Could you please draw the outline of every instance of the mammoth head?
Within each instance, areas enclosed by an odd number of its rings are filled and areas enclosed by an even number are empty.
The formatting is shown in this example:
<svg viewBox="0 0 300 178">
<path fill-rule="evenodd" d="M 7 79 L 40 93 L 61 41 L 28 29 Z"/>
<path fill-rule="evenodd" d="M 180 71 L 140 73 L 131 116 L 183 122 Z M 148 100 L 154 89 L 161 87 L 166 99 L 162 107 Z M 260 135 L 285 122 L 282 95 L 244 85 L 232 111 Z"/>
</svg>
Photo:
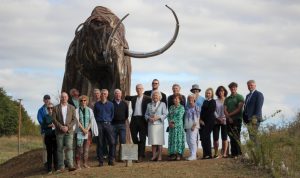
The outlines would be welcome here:
<svg viewBox="0 0 300 178">
<path fill-rule="evenodd" d="M 130 91 L 130 86 L 131 64 L 130 57 L 141 58 L 149 57 L 161 54 L 169 48 L 175 41 L 177 37 L 179 28 L 179 23 L 176 14 L 171 8 L 167 6 L 172 12 L 176 20 L 176 27 L 175 32 L 171 40 L 166 45 L 159 49 L 152 52 L 134 52 L 129 50 L 128 44 L 125 38 L 125 29 L 122 22 L 129 14 L 123 17 L 121 20 L 107 8 L 100 6 L 96 6 L 92 12 L 90 17 L 83 23 L 79 25 L 75 31 L 75 36 L 68 50 L 66 61 L 66 67 L 62 90 L 67 91 L 72 88 L 76 88 L 83 94 L 92 95 L 92 90 L 95 88 L 105 88 L 109 90 L 111 94 L 114 89 L 119 88 L 128 95 Z"/>
</svg>

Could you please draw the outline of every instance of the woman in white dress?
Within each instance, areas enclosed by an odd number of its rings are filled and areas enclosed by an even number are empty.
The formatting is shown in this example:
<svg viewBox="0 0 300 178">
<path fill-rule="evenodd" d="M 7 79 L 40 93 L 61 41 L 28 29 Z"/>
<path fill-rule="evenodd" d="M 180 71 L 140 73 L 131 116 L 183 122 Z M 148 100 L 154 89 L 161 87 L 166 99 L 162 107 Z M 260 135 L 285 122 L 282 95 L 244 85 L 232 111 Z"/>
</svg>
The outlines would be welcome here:
<svg viewBox="0 0 300 178">
<path fill-rule="evenodd" d="M 153 91 L 151 96 L 152 100 L 152 102 L 147 105 L 147 109 L 145 114 L 145 118 L 148 122 L 148 144 L 153 146 L 152 147 L 152 156 L 151 161 L 161 161 L 162 159 L 162 145 L 164 145 L 164 120 L 168 114 L 165 103 L 160 101 L 162 97 L 161 93 L 159 91 L 155 90 L 156 91 Z"/>
</svg>

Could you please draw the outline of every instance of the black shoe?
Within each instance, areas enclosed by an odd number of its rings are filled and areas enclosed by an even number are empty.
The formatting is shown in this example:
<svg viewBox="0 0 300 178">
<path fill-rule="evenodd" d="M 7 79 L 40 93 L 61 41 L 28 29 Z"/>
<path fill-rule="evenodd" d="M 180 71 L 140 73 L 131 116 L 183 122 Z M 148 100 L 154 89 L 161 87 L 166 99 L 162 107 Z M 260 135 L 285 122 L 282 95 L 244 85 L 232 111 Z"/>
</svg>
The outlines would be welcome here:
<svg viewBox="0 0 300 178">
<path fill-rule="evenodd" d="M 143 162 L 143 157 L 139 157 L 137 161 L 136 162 L 136 163 L 140 163 Z"/>
<path fill-rule="evenodd" d="M 71 171 L 75 171 L 77 169 L 74 167 L 69 167 L 68 170 Z"/>
<path fill-rule="evenodd" d="M 48 170 L 48 163 L 46 161 L 44 164 L 44 168 Z"/>
<path fill-rule="evenodd" d="M 99 167 L 103 167 L 103 163 L 99 163 L 98 167 L 99 165 Z"/>
<path fill-rule="evenodd" d="M 116 164 L 112 161 L 109 161 L 108 164 L 110 166 L 114 166 Z"/>
<path fill-rule="evenodd" d="M 174 161 L 178 158 L 177 157 L 175 154 L 172 154 L 171 156 L 170 154 L 169 161 Z"/>
<path fill-rule="evenodd" d="M 212 156 L 205 156 L 201 159 L 212 159 Z"/>
</svg>

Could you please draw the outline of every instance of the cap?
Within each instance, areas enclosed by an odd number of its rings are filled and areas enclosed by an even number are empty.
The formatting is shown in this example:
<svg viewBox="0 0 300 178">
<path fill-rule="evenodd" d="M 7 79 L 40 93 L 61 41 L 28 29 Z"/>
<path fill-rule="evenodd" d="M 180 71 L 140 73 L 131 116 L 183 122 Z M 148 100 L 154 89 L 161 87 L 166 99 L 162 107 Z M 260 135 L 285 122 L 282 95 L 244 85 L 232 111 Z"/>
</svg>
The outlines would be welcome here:
<svg viewBox="0 0 300 178">
<path fill-rule="evenodd" d="M 51 99 L 49 95 L 47 94 L 46 95 L 45 94 L 43 98 L 44 100 Z"/>
</svg>

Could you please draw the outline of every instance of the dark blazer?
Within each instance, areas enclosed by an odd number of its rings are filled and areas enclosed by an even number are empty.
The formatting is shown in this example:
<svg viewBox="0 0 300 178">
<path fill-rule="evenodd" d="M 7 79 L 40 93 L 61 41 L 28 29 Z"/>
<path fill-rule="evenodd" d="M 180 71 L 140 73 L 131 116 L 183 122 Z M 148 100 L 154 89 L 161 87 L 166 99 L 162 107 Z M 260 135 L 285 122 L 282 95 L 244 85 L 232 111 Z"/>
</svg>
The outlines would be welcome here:
<svg viewBox="0 0 300 178">
<path fill-rule="evenodd" d="M 205 124 L 205 126 L 208 126 L 212 128 L 215 122 L 216 118 L 215 114 L 216 106 L 216 101 L 213 99 L 209 100 L 205 100 L 203 103 L 202 108 L 201 106 L 201 111 L 200 116 L 201 120 L 203 120 Z"/>
<path fill-rule="evenodd" d="M 172 96 L 171 94 L 168 98 L 167 105 L 168 109 L 170 109 L 170 106 L 174 105 L 173 99 L 174 97 L 174 93 Z M 186 99 L 184 95 L 180 94 L 182 98 L 182 100 L 180 102 L 181 106 L 182 104 L 185 109 L 186 104 Z"/>
<path fill-rule="evenodd" d="M 165 95 L 162 91 L 161 94 L 162 96 L 161 101 L 164 102 L 167 106 L 167 100 L 166 93 Z M 152 91 L 153 90 L 147 90 L 149 91 L 145 91 L 144 94 L 145 95 L 149 96 L 150 97 L 151 97 Z"/>
<path fill-rule="evenodd" d="M 150 97 L 144 94 L 143 96 L 142 105 L 142 113 L 144 117 L 146 112 L 147 106 L 147 104 L 151 102 L 152 101 Z M 127 96 L 126 95 L 125 100 L 130 101 L 131 101 L 132 111 L 133 111 L 132 115 L 134 114 L 136 101 L 138 96 L 136 95 L 134 96 Z"/>
<path fill-rule="evenodd" d="M 262 108 L 264 100 L 264 97 L 262 93 L 256 90 L 255 90 L 251 97 L 251 93 L 249 93 L 246 97 L 244 108 L 243 117 L 244 122 L 246 123 L 250 122 L 254 115 L 255 116 L 257 117 L 257 121 L 262 121 Z"/>
<path fill-rule="evenodd" d="M 68 105 L 69 104 L 75 107 L 75 109 L 77 109 L 72 99 L 72 97 L 69 97 L 68 101 Z"/>
<path fill-rule="evenodd" d="M 54 107 L 53 113 L 52 118 L 53 116 L 53 122 L 55 125 L 56 129 L 56 133 L 61 134 L 63 134 L 62 130 L 60 128 L 63 126 L 67 126 L 68 128 L 68 133 L 73 133 L 74 130 L 73 129 L 74 124 L 76 124 L 77 118 L 76 120 L 75 110 L 74 106 L 73 106 L 69 104 L 67 105 L 67 109 L 66 124 L 64 124 L 63 120 L 61 104 L 58 104 L 58 105 Z"/>
</svg>

